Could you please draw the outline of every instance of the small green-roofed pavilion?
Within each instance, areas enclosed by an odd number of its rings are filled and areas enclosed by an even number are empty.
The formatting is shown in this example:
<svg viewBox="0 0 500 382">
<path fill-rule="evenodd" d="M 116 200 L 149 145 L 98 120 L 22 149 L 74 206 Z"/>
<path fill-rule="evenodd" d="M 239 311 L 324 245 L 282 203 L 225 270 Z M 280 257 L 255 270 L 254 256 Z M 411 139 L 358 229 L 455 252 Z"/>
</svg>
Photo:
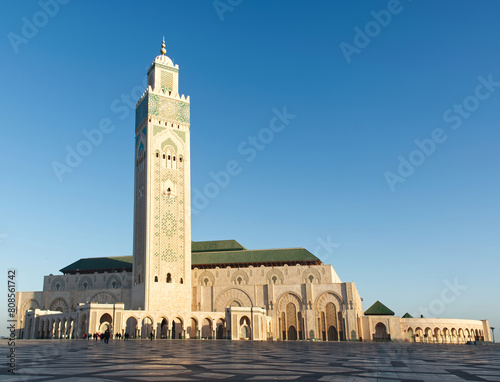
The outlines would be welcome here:
<svg viewBox="0 0 500 382">
<path fill-rule="evenodd" d="M 406 313 L 401 317 L 404 318 L 415 318 L 407 312 L 408 313 Z"/>
<path fill-rule="evenodd" d="M 374 304 L 367 309 L 364 313 L 366 316 L 373 315 L 389 315 L 393 316 L 395 313 L 379 301 L 377 300 Z"/>
</svg>

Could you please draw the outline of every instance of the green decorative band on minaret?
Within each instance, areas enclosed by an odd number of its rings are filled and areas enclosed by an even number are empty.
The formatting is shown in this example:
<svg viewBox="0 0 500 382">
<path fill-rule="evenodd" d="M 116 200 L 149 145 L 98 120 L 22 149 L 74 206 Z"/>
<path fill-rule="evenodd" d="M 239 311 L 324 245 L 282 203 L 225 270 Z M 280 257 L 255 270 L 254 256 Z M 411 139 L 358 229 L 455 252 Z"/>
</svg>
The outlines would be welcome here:
<svg viewBox="0 0 500 382">
<path fill-rule="evenodd" d="M 149 94 L 148 99 L 148 114 L 156 117 L 161 120 L 177 122 L 185 124 L 190 124 L 190 104 L 187 102 L 172 100 L 166 97 L 161 96 L 154 94 Z"/>
</svg>

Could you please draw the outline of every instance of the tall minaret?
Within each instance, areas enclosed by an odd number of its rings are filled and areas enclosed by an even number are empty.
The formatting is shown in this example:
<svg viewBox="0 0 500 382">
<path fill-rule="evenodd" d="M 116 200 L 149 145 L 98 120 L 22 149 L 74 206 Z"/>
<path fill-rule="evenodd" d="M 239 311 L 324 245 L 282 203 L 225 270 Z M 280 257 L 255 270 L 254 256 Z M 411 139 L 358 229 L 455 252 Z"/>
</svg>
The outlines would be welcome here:
<svg viewBox="0 0 500 382">
<path fill-rule="evenodd" d="M 191 217 L 190 184 L 190 99 L 178 94 L 178 78 L 179 66 L 166 56 L 165 41 L 162 42 L 161 55 L 157 56 L 148 70 L 148 87 L 136 106 L 134 223 L 132 309 L 140 309 L 152 311 L 190 311 L 192 294 L 191 285 Z"/>
</svg>

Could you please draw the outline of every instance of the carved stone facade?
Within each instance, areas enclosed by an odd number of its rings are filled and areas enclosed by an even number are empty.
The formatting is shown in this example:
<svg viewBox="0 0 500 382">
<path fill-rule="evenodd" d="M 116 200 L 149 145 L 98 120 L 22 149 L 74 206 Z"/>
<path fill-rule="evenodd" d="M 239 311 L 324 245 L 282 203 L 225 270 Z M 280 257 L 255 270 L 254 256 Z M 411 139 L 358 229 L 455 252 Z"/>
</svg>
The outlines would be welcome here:
<svg viewBox="0 0 500 382">
<path fill-rule="evenodd" d="M 157 56 L 148 71 L 148 88 L 137 104 L 136 123 L 135 155 L 136 159 L 135 174 L 134 245 L 134 258 L 132 296 L 132 308 L 144 310 L 161 310 L 170 309 L 184 311 L 191 309 L 190 292 L 191 264 L 190 166 L 189 97 L 178 95 L 178 65 L 174 65 L 171 59 L 164 55 Z"/>
<path fill-rule="evenodd" d="M 431 341 L 460 343 L 472 339 L 491 340 L 487 321 L 457 320 L 442 320 L 426 321 L 388 316 L 364 316 L 361 299 L 353 282 L 342 282 L 331 265 L 324 264 L 315 256 L 302 248 L 254 251 L 247 250 L 235 241 L 191 243 L 190 156 L 190 98 L 178 94 L 179 68 L 166 56 L 163 46 L 162 55 L 156 57 L 148 72 L 148 88 L 137 103 L 135 136 L 134 231 L 133 258 L 108 258 L 82 259 L 63 269 L 63 275 L 45 275 L 43 292 L 18 292 L 16 302 L 18 337 L 23 338 L 81 338 L 90 333 L 101 333 L 109 329 L 111 333 L 145 338 L 152 334 L 157 338 L 209 338 L 213 339 L 358 341 L 387 340 Z"/>
</svg>

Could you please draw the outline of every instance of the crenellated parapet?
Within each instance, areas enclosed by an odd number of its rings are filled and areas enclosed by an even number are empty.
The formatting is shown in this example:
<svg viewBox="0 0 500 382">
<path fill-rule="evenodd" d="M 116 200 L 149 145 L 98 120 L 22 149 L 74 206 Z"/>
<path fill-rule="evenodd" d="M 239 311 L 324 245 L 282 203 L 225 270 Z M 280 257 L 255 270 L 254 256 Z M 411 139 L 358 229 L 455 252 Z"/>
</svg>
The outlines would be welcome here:
<svg viewBox="0 0 500 382">
<path fill-rule="evenodd" d="M 153 89 L 149 84 L 148 87 L 143 93 L 136 104 L 136 107 L 140 107 L 139 106 L 149 93 L 150 94 L 154 94 L 162 96 L 167 97 L 173 100 L 185 102 L 190 103 L 190 97 L 189 95 L 185 96 L 184 94 L 173 93 L 173 92 L 163 88 L 155 89 Z"/>
</svg>

